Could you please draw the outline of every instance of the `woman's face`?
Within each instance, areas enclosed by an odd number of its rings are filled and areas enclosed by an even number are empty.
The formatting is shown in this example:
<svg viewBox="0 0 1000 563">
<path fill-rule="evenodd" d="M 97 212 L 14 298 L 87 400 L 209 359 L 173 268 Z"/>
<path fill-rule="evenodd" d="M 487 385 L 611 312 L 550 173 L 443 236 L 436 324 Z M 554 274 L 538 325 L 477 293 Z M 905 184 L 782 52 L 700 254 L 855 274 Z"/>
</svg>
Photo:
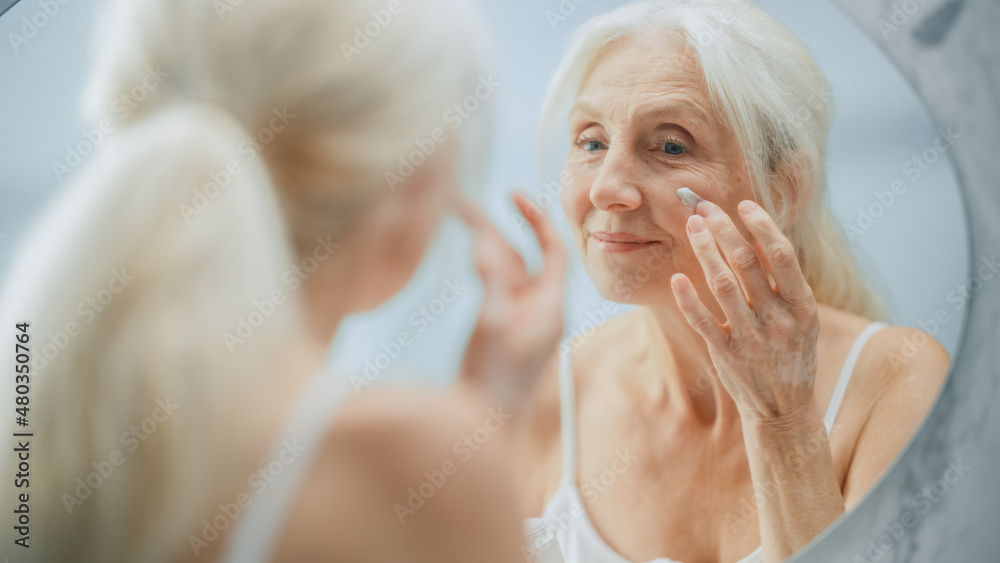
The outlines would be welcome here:
<svg viewBox="0 0 1000 563">
<path fill-rule="evenodd" d="M 715 203 L 734 218 L 739 201 L 752 198 L 744 160 L 734 135 L 713 111 L 695 60 L 684 55 L 683 46 L 634 36 L 609 47 L 587 77 L 569 116 L 571 144 L 561 202 L 575 235 L 586 270 L 603 296 L 613 301 L 641 304 L 673 301 L 669 284 L 670 275 L 683 271 L 697 286 L 705 284 L 700 264 L 692 252 L 686 233 L 686 222 L 691 213 L 676 194 L 682 186 Z M 753 244 L 753 239 L 737 219 L 742 234 Z"/>
</svg>

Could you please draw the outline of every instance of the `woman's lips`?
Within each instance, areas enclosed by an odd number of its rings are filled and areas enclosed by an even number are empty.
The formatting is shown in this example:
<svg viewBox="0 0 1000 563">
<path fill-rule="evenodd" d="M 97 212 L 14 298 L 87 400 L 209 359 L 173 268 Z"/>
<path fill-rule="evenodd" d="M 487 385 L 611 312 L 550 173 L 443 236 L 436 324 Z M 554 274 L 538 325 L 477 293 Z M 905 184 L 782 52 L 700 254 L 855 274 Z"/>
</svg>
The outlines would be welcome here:
<svg viewBox="0 0 1000 563">
<path fill-rule="evenodd" d="M 591 237 L 596 244 L 599 250 L 610 253 L 629 252 L 644 249 L 658 243 L 659 241 L 623 232 L 617 232 L 613 233 L 601 231 L 591 233 Z"/>
</svg>

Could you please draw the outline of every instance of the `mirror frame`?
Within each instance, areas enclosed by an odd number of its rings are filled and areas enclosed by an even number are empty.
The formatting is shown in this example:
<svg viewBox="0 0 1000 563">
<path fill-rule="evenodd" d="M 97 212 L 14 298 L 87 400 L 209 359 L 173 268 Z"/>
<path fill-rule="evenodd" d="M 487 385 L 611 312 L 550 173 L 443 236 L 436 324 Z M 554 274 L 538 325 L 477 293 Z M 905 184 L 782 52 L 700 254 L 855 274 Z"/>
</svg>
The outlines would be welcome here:
<svg viewBox="0 0 1000 563">
<path fill-rule="evenodd" d="M 1000 393 L 1000 351 L 996 332 L 1000 315 L 1000 274 L 981 275 L 980 289 L 972 293 L 950 374 L 931 411 L 900 456 L 863 501 L 848 515 L 840 518 L 790 561 L 797 562 L 885 562 L 996 561 L 1000 555 L 1000 534 L 990 528 L 1000 521 L 1000 419 Z M 1000 20 L 1000 4 L 990 0 L 832 0 L 892 58 L 926 106 L 937 125 L 949 125 L 963 136 L 949 156 L 958 177 L 968 224 L 970 270 L 966 280 L 976 278 L 981 267 L 1000 253 L 1000 160 L 996 151 L 1000 148 L 1000 40 L 991 24 Z"/>
</svg>

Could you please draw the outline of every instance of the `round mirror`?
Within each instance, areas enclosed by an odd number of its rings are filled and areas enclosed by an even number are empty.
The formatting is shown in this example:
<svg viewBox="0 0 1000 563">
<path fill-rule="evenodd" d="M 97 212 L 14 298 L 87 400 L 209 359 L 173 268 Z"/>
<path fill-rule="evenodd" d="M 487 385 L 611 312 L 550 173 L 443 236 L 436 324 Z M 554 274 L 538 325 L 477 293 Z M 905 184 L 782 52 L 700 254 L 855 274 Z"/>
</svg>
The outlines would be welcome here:
<svg viewBox="0 0 1000 563">
<path fill-rule="evenodd" d="M 992 255 L 970 253 L 967 223 L 950 151 L 969 133 L 954 124 L 934 122 L 917 94 L 879 45 L 828 0 L 804 0 L 793 3 L 768 0 L 755 2 L 800 38 L 831 86 L 817 95 L 833 97 L 834 111 L 825 151 L 826 205 L 843 235 L 844 246 L 885 306 L 887 323 L 921 331 L 884 355 L 889 366 L 912 366 L 931 336 L 953 357 L 959 349 L 968 306 L 1000 268 Z M 570 124 L 561 120 L 551 146 L 538 146 L 538 122 L 546 91 L 573 32 L 586 22 L 627 3 L 601 0 L 515 0 L 503 3 L 479 1 L 493 35 L 495 66 L 467 119 L 476 121 L 492 116 L 496 129 L 485 185 L 474 186 L 491 217 L 534 267 L 539 263 L 531 231 L 509 203 L 510 188 L 519 187 L 559 223 L 574 259 L 566 299 L 564 351 L 611 356 L 614 349 L 599 335 L 608 324 L 645 306 L 600 290 L 577 248 L 572 220 L 564 212 L 567 178 L 561 174 L 571 156 Z M 63 186 L 115 128 L 115 121 L 84 127 L 78 114 L 78 99 L 87 69 L 86 46 L 96 2 L 48 3 L 0 3 L 0 28 L 6 44 L 0 51 L 5 87 L 0 91 L 3 149 L 0 153 L 0 276 L 27 228 L 48 199 Z M 458 222 L 447 222 L 417 274 L 400 294 L 376 310 L 347 319 L 332 346 L 337 368 L 351 376 L 358 394 L 371 385 L 400 380 L 441 386 L 457 368 L 477 314 L 480 289 L 470 258 L 472 245 Z M 634 449 L 610 447 L 619 437 L 601 439 L 595 425 L 616 421 L 590 417 L 603 406 L 590 395 L 580 393 L 578 460 L 586 473 L 577 483 L 580 500 L 572 517 L 585 523 L 602 549 L 624 561 L 693 554 L 711 537 L 732 539 L 737 544 L 725 553 L 742 554 L 760 544 L 758 519 L 772 495 L 734 494 L 728 507 L 713 511 L 710 524 L 723 531 L 713 537 L 686 532 L 698 540 L 682 552 L 644 542 L 623 532 L 621 526 L 670 526 L 657 515 L 678 510 L 662 498 L 653 509 L 632 510 L 661 491 L 668 500 L 672 485 L 655 490 L 643 489 L 631 459 L 641 468 L 670 448 L 651 441 Z M 947 491 L 934 489 L 938 479 L 953 487 L 958 468 L 928 484 L 931 494 L 910 488 L 899 511 L 918 523 Z M 913 14 L 888 7 L 884 14 L 872 14 L 872 27 L 886 42 L 905 32 Z M 835 396 L 842 365 L 852 365 L 853 336 L 827 371 L 835 376 L 822 387 L 828 400 Z M 871 552 L 838 554 L 875 561 L 894 549 L 870 529 L 857 531 L 872 541 Z M 832 450 L 835 475 L 849 475 L 851 442 L 843 441 Z M 714 382 L 696 376 L 683 391 L 689 402 L 710 397 Z M 926 417 L 941 386 L 936 386 L 916 399 Z M 848 387 L 841 389 L 845 413 L 861 413 Z M 902 452 L 902 447 L 883 456 L 881 464 L 887 472 Z M 624 404 L 636 413 L 659 412 L 660 406 Z M 892 442 L 901 446 L 909 443 L 919 424 Z M 725 30 L 709 28 L 698 40 L 709 42 Z M 867 491 L 886 476 L 881 473 L 864 479 Z M 122 94 L 123 111 L 142 91 Z M 935 27 L 920 30 L 929 45 L 935 41 Z M 143 87 L 156 88 L 157 74 L 152 68 Z M 752 468 L 741 462 L 732 475 Z M 539 153 L 546 154 L 539 179 Z M 855 422 L 855 440 L 865 430 Z M 749 473 L 731 479 L 748 483 Z M 549 500 L 555 485 L 542 489 Z M 861 501 L 854 495 L 847 512 Z"/>
<path fill-rule="evenodd" d="M 494 30 L 498 61 L 500 129 L 490 186 L 493 215 L 530 254 L 532 235 L 506 202 L 509 186 L 534 186 L 534 201 L 561 224 L 567 245 L 577 251 L 567 294 L 565 350 L 584 359 L 572 363 L 597 365 L 586 374 L 573 376 L 576 384 L 597 390 L 576 394 L 575 487 L 579 500 L 569 518 L 554 509 L 567 478 L 547 469 L 548 486 L 534 492 L 547 500 L 538 516 L 550 516 L 569 553 L 597 552 L 606 561 L 690 560 L 708 537 L 740 546 L 708 555 L 734 561 L 760 545 L 759 521 L 778 495 L 758 492 L 730 495 L 724 507 L 703 509 L 711 515 L 695 522 L 673 520 L 681 505 L 686 514 L 715 482 L 725 488 L 731 481 L 691 461 L 702 449 L 685 456 L 654 431 L 645 442 L 620 429 L 652 424 L 662 410 L 606 381 L 625 378 L 644 367 L 623 359 L 613 366 L 605 359 L 616 354 L 614 346 L 625 346 L 634 359 L 662 353 L 628 345 L 629 338 L 647 341 L 649 336 L 625 321 L 607 330 L 620 318 L 650 306 L 622 299 L 606 281 L 607 265 L 579 259 L 591 248 L 578 240 L 587 225 L 643 228 L 642 220 L 630 222 L 628 212 L 642 216 L 643 195 L 633 203 L 606 198 L 614 186 L 643 192 L 644 175 L 621 160 L 604 176 L 599 172 L 611 167 L 613 129 L 627 144 L 642 136 L 626 134 L 628 119 L 616 116 L 612 101 L 640 114 L 643 98 L 631 90 L 629 57 L 610 55 L 612 69 L 603 69 L 598 56 L 585 77 L 605 72 L 592 93 L 607 113 L 589 114 L 574 128 L 573 115 L 560 114 L 553 135 L 538 146 L 537 115 L 573 31 L 627 2 L 570 2 L 483 4 Z M 882 347 L 876 355 L 915 383 L 925 376 L 911 363 L 933 337 L 952 357 L 958 350 L 969 301 L 987 279 L 970 279 L 968 229 L 951 153 L 965 133 L 951 124 L 934 122 L 920 98 L 882 48 L 831 2 L 816 0 L 796 3 L 760 1 L 755 4 L 775 17 L 802 41 L 829 84 L 834 108 L 826 155 L 827 205 L 842 232 L 845 245 L 887 307 L 887 323 L 916 330 L 889 348 Z M 872 428 L 888 418 L 872 418 L 866 438 L 853 431 L 830 438 L 838 480 L 848 513 L 885 477 L 935 405 L 948 364 L 938 365 L 933 384 L 912 387 L 920 406 L 905 434 L 893 437 L 894 451 L 875 451 L 858 445 L 855 460 L 868 456 L 879 459 L 877 474 L 867 476 L 861 495 L 848 462 L 859 440 L 878 439 Z M 676 480 L 660 486 L 611 467 L 617 446 L 632 446 L 643 472 Z M 858 367 L 843 396 L 857 404 L 879 371 Z M 919 488 L 904 501 L 914 524 L 933 506 L 933 497 L 921 497 Z M 693 404 L 713 389 L 712 377 L 689 378 L 683 389 Z M 717 27 L 706 26 L 694 41 L 709 44 L 724 32 L 725 17 Z M 836 422 L 849 428 L 867 413 L 847 407 Z M 589 143 L 599 154 L 579 164 L 574 141 Z M 846 347 L 828 371 L 843 379 L 848 355 Z M 639 268 L 631 279 L 633 289 L 650 282 Z M 609 201 L 638 207 L 615 214 Z M 567 203 L 566 190 L 590 192 Z M 539 151 L 543 156 L 543 178 L 537 181 Z M 691 488 L 704 493 L 676 494 L 675 488 Z M 653 51 L 667 48 L 649 41 L 642 46 Z M 646 506 L 647 494 L 658 497 L 655 508 Z M 664 458 L 686 469 L 673 473 Z M 588 200 L 604 214 L 586 212 Z M 672 186 L 667 172 L 659 176 L 665 186 Z M 711 477 L 694 478 L 696 466 Z M 661 531 L 674 525 L 688 534 Z M 952 468 L 947 477 L 955 480 L 960 470 Z M 567 206 L 579 214 L 567 220 Z M 661 339 L 669 341 L 672 334 L 665 328 Z M 685 538 L 679 545 L 668 540 L 678 536 Z M 871 471 L 858 462 L 856 472 Z M 642 57 L 642 47 L 628 56 Z M 877 559 L 877 551 L 861 556 Z M 628 273 L 616 279 L 629 283 Z"/>
</svg>

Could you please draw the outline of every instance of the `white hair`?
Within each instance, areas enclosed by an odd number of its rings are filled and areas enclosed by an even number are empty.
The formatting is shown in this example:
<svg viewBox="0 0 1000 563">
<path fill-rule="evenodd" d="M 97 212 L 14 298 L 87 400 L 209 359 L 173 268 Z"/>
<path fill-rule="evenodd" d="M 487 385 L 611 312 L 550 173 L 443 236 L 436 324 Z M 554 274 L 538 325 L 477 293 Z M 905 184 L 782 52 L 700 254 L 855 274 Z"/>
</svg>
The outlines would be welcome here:
<svg viewBox="0 0 1000 563">
<path fill-rule="evenodd" d="M 231 487 L 241 487 L 260 454 L 260 438 L 273 432 L 252 408 L 282 383 L 278 357 L 289 342 L 305 337 L 301 292 L 289 291 L 283 275 L 315 248 L 344 231 L 357 210 L 387 190 L 384 173 L 441 123 L 442 111 L 471 92 L 485 67 L 481 25 L 462 0 L 402 1 L 258 0 L 236 3 L 195 0 L 113 0 L 99 13 L 96 60 L 85 95 L 86 116 L 94 126 L 109 118 L 117 127 L 37 223 L 12 265 L 0 302 L 0 318 L 29 321 L 34 358 L 31 368 L 31 545 L 25 552 L 41 561 L 173 561 Z M 267 316 L 240 345 L 223 337 L 254 314 Z M 135 447 L 122 435 L 155 415 L 158 426 Z M 256 307 L 281 288 L 288 301 L 278 306 Z M 1 486 L 5 504 L 19 492 L 7 478 Z M 157 73 L 156 87 L 139 89 L 148 73 Z M 11 545 L 17 534 L 7 525 L 3 540 Z M 126 459 L 107 465 L 114 451 Z M 132 91 L 131 105 L 118 102 Z"/>
<path fill-rule="evenodd" d="M 734 133 L 745 159 L 750 184 L 758 202 L 774 217 L 792 243 L 806 279 L 819 302 L 873 319 L 884 319 L 886 315 L 882 299 L 867 282 L 846 243 L 846 238 L 827 206 L 825 166 L 826 139 L 833 113 L 829 84 L 801 41 L 776 19 L 745 0 L 650 0 L 631 3 L 587 21 L 572 36 L 567 52 L 552 79 L 543 107 L 540 134 L 543 164 L 556 122 L 565 117 L 591 70 L 609 47 L 622 39 L 640 35 L 667 42 L 680 41 L 700 66 L 705 86 L 716 112 Z M 792 220 L 792 206 L 783 202 L 795 202 L 798 212 Z"/>
</svg>

